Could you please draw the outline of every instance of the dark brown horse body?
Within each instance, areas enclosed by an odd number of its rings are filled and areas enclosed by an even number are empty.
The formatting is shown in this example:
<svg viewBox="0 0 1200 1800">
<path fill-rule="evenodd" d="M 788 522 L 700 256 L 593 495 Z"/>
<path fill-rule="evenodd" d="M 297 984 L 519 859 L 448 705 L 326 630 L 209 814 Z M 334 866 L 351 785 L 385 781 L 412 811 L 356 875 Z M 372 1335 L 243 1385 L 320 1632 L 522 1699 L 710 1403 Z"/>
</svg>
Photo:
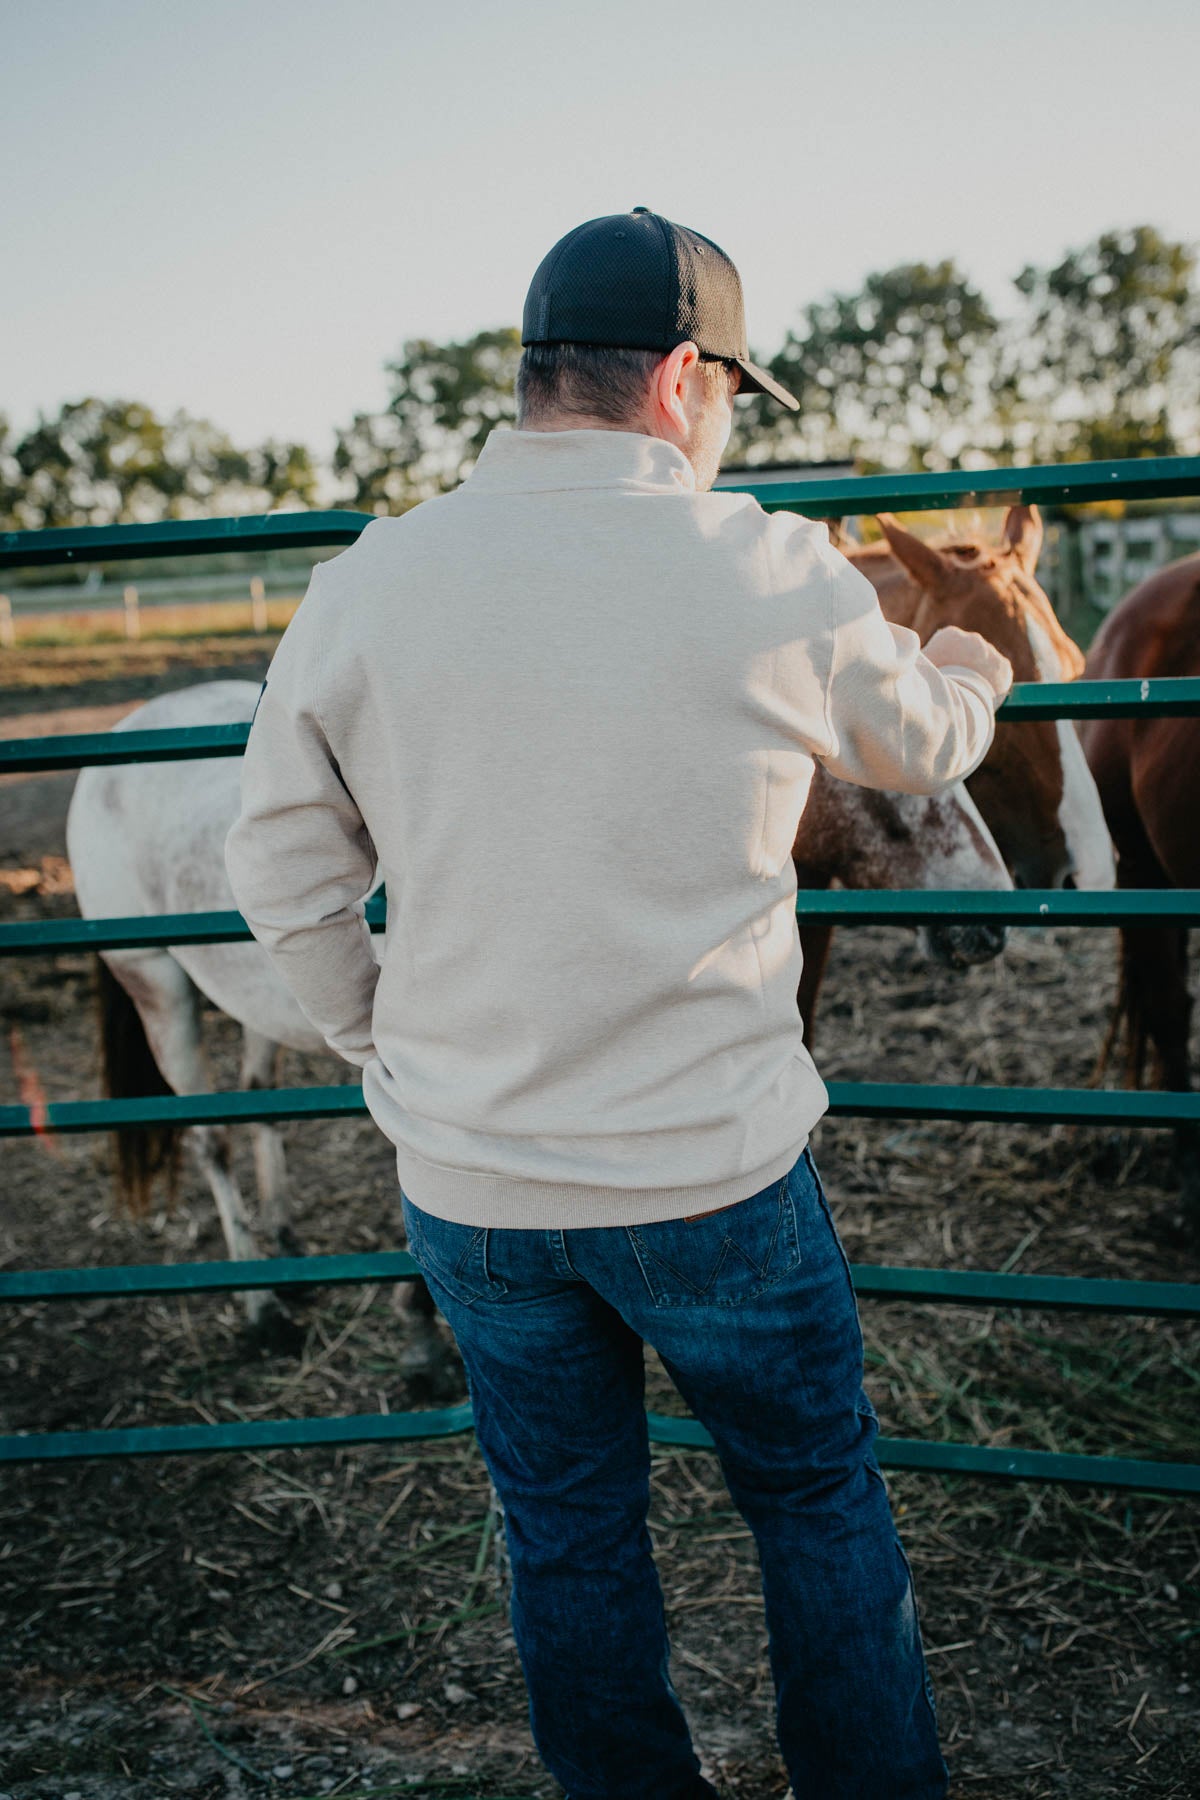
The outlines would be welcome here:
<svg viewBox="0 0 1200 1800">
<path fill-rule="evenodd" d="M 1196 816 L 1200 770 L 1200 718 L 1166 717 L 1154 719 L 1116 718 L 1089 721 L 1083 729 L 1083 743 L 1118 854 L 1118 884 L 1124 888 L 1200 887 L 1200 819 Z M 1155 1084 L 1178 1091 L 1190 1088 L 1188 1038 L 1192 1004 L 1187 981 L 1187 929 L 1180 926 L 1121 927 L 1119 1012 L 1113 1031 L 1125 1025 L 1128 1080 L 1139 1086 L 1149 1047 L 1155 1052 Z M 1090 679 L 1200 677 L 1200 553 L 1160 569 L 1129 594 L 1104 622 L 1088 658 L 1085 674 Z M 1188 1138 L 1189 1184 L 1200 1192 L 1195 1133 Z"/>
</svg>

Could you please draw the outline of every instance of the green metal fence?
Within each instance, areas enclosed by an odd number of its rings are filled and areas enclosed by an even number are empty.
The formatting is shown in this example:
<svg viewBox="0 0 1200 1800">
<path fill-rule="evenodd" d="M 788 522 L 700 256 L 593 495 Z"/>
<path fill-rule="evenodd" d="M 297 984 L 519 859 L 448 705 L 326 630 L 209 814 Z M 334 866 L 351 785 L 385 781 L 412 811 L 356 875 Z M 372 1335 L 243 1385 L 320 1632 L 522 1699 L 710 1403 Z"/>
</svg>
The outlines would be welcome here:
<svg viewBox="0 0 1200 1800">
<path fill-rule="evenodd" d="M 1200 458 L 1159 458 L 1120 462 L 742 487 L 770 511 L 788 509 L 821 518 L 873 511 L 1200 494 Z M 0 1439 L 0 1463 L 376 1442 L 441 1436 L 471 1429 L 470 1405 L 361 1417 L 243 1421 L 197 1426 L 22 1434 Z M 1200 892 L 896 892 L 799 894 L 796 913 L 811 922 L 854 924 L 976 920 L 1014 925 L 1200 922 Z M 970 1087 L 898 1083 L 830 1083 L 831 1113 L 876 1118 L 949 1118 L 1157 1126 L 1200 1124 L 1200 1094 Z M 411 1256 L 400 1252 L 377 1255 L 0 1273 L 0 1302 L 37 1302 L 414 1279 L 420 1272 Z M 348 545 L 370 521 L 370 515 L 342 511 L 137 526 L 0 534 L 0 568 L 305 545 Z M 879 1299 L 1200 1317 L 1200 1285 L 863 1266 L 851 1268 L 858 1295 Z M 366 1114 L 360 1088 L 337 1086 L 2 1108 L 0 1136 L 92 1131 L 160 1123 L 190 1124 Z M 1182 1493 L 1200 1493 L 1200 1465 L 883 1438 L 878 1453 L 884 1466 Z M 140 760 L 190 759 L 240 754 L 250 728 L 231 725 L 0 742 L 0 773 L 14 773 Z M 221 913 L 0 925 L 0 955 L 234 941 L 251 935 L 238 913 Z M 1016 688 L 1000 710 L 1005 720 L 1200 714 L 1200 680 L 1036 684 Z M 658 1442 L 711 1448 L 712 1440 L 696 1420 L 649 1414 L 650 1437 Z M 387 903 L 379 897 L 366 910 L 371 929 L 383 929 Z"/>
</svg>

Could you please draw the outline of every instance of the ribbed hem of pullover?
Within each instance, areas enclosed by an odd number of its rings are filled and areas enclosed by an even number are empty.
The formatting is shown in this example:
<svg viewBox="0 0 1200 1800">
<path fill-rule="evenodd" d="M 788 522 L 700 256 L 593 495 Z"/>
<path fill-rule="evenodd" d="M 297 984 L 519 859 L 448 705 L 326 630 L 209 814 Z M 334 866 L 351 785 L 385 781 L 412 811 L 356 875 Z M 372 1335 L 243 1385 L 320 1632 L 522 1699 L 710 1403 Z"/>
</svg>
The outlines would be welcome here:
<svg viewBox="0 0 1200 1800">
<path fill-rule="evenodd" d="M 419 1209 L 455 1223 L 488 1228 L 569 1229 L 647 1224 L 688 1216 L 752 1197 L 788 1173 L 808 1141 L 807 1131 L 787 1150 L 758 1169 L 719 1182 L 683 1187 L 660 1187 L 635 1190 L 533 1180 L 497 1175 L 431 1163 L 403 1147 L 397 1149 L 397 1170 L 402 1191 Z"/>
</svg>

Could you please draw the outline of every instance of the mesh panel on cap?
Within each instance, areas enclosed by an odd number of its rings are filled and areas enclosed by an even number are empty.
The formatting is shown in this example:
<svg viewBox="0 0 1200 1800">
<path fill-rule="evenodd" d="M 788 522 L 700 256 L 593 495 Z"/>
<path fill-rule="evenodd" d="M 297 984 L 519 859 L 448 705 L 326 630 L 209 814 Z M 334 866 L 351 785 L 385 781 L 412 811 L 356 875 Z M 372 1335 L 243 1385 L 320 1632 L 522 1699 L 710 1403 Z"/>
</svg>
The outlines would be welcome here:
<svg viewBox="0 0 1200 1800">
<path fill-rule="evenodd" d="M 738 272 L 728 257 L 711 241 L 685 227 L 672 226 L 678 261 L 679 285 L 676 326 L 681 338 L 692 338 L 702 352 L 730 357 L 748 356 L 742 290 Z"/>
<path fill-rule="evenodd" d="M 535 275 L 526 306 L 522 340 L 562 340 L 653 349 L 663 347 L 669 327 L 664 310 L 668 287 L 668 254 L 661 229 L 651 215 L 614 215 L 587 222 L 554 247 Z M 548 286 L 551 300 L 545 320 L 541 319 L 541 294 Z"/>
</svg>

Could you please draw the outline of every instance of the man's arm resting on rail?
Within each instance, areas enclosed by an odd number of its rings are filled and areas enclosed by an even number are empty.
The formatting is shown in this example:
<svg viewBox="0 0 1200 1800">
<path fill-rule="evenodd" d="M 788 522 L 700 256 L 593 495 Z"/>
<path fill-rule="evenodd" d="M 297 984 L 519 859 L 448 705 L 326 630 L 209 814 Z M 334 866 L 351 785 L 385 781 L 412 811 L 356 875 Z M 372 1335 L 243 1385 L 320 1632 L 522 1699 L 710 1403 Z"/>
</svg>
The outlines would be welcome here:
<svg viewBox="0 0 1200 1800">
<path fill-rule="evenodd" d="M 830 747 L 820 758 L 833 775 L 860 785 L 906 793 L 935 793 L 971 774 L 984 758 L 994 736 L 994 710 L 1012 684 L 1011 664 L 979 635 L 949 627 L 934 634 L 923 653 L 916 632 L 885 620 L 870 582 L 839 555 L 831 564 L 832 647 L 826 718 Z"/>
<path fill-rule="evenodd" d="M 318 716 L 315 691 L 317 621 L 310 602 L 307 618 L 303 602 L 278 649 L 259 699 L 242 766 L 240 815 L 225 841 L 226 867 L 238 907 L 306 1016 L 338 1055 L 360 1069 L 373 1058 L 372 1009 L 379 969 L 363 914 L 364 898 L 375 882 L 378 858 L 370 834 L 354 800 L 343 783 Z"/>
</svg>

